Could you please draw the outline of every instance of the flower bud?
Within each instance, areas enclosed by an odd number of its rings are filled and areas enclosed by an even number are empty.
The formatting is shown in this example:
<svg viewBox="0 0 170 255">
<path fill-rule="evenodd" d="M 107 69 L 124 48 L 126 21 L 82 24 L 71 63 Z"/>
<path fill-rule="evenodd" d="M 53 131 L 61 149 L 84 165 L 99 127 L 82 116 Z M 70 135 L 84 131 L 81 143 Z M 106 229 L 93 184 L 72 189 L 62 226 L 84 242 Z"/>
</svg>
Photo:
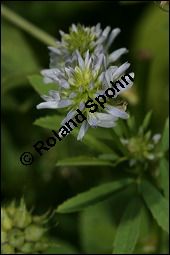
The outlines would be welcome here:
<svg viewBox="0 0 170 255">
<path fill-rule="evenodd" d="M 28 243 L 24 243 L 20 248 L 20 251 L 23 252 L 22 255 L 23 253 L 27 254 L 31 253 L 31 255 L 34 250 L 34 245 L 36 245 L 32 242 L 26 242 Z"/>
<path fill-rule="evenodd" d="M 26 206 L 23 200 L 21 200 L 21 202 L 20 207 L 16 208 L 13 216 L 13 222 L 14 226 L 20 228 L 24 228 L 30 224 L 32 220 L 31 214 L 27 211 Z"/>
<path fill-rule="evenodd" d="M 24 242 L 25 238 L 24 237 L 24 233 L 20 230 L 16 228 L 11 229 L 8 233 L 8 242 L 12 245 L 10 246 L 16 247 L 16 248 L 21 246 Z"/>
<path fill-rule="evenodd" d="M 15 252 L 14 248 L 10 245 L 6 243 L 2 245 L 1 248 L 1 254 L 15 254 Z"/>
<path fill-rule="evenodd" d="M 2 208 L 1 209 L 1 217 L 2 225 L 2 229 L 8 230 L 12 228 L 12 222 L 6 211 Z"/>
<path fill-rule="evenodd" d="M 46 230 L 42 227 L 36 224 L 32 224 L 28 226 L 25 230 L 25 237 L 27 241 L 35 241 L 33 242 L 39 241 L 45 231 Z"/>
<path fill-rule="evenodd" d="M 6 231 L 3 231 L 2 229 L 1 234 L 1 244 L 5 243 L 7 240 L 7 235 Z"/>
</svg>

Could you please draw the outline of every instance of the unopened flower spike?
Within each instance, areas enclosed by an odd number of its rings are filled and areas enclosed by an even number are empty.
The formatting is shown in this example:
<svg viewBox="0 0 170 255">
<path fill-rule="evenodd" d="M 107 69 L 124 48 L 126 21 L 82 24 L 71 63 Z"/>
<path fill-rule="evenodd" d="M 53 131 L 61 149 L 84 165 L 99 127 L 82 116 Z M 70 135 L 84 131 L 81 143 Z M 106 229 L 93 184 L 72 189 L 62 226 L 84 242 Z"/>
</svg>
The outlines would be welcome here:
<svg viewBox="0 0 170 255">
<path fill-rule="evenodd" d="M 69 35 L 60 30 L 61 41 L 56 41 L 56 47 L 48 47 L 50 51 L 50 68 L 60 67 L 64 64 L 66 56 L 72 56 L 74 51 L 79 50 L 80 54 L 84 58 L 87 51 L 89 51 L 89 54 L 104 53 L 106 56 L 108 64 L 112 63 L 119 59 L 121 55 L 126 53 L 129 51 L 125 48 L 121 48 L 115 51 L 108 55 L 108 50 L 111 45 L 117 36 L 120 32 L 120 28 L 116 28 L 112 30 L 110 26 L 107 26 L 103 31 L 99 22 L 96 26 L 88 27 L 78 24 L 79 25 L 72 24 L 69 30 Z"/>
<path fill-rule="evenodd" d="M 145 132 L 144 133 L 143 126 L 141 126 L 138 131 L 137 134 L 131 137 L 127 138 L 121 138 L 121 142 L 125 145 L 130 153 L 129 164 L 130 167 L 136 166 L 138 163 L 146 166 L 150 160 L 151 161 L 152 161 L 157 159 L 161 157 L 162 155 L 161 151 L 158 150 L 159 146 L 156 145 L 158 145 L 161 138 L 161 136 L 160 134 L 156 134 L 152 136 L 151 131 Z M 145 169 L 145 167 L 141 168 L 140 166 L 140 168 L 143 172 Z"/>
<path fill-rule="evenodd" d="M 30 213 L 27 209 L 25 204 L 24 199 L 21 199 L 20 205 L 18 207 L 14 201 L 9 206 L 5 207 L 1 207 L 1 219 L 2 223 L 1 228 L 1 237 L 2 235 L 1 244 L 1 254 L 35 254 L 33 253 L 41 254 L 45 252 L 48 247 L 55 246 L 44 236 L 48 229 L 43 224 L 49 219 L 47 214 L 40 216 L 35 216 Z"/>
</svg>

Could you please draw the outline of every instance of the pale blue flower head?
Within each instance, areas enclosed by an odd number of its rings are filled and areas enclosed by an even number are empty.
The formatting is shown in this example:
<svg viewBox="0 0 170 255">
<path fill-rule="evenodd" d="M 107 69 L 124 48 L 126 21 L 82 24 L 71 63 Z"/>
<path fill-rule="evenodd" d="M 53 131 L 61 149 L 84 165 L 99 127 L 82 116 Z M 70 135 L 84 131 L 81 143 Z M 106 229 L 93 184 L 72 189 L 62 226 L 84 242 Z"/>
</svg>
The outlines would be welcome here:
<svg viewBox="0 0 170 255">
<path fill-rule="evenodd" d="M 116 106 L 115 99 L 119 94 L 133 85 L 133 82 L 129 79 L 127 84 L 120 78 L 131 65 L 127 62 L 119 67 L 115 66 L 111 66 L 107 68 L 107 61 L 105 54 L 99 52 L 94 54 L 94 53 L 90 55 L 89 50 L 85 53 L 84 57 L 80 54 L 79 49 L 73 52 L 72 56 L 65 57 L 65 63 L 63 67 L 50 69 L 41 71 L 41 74 L 45 76 L 44 82 L 48 83 L 53 81 L 59 85 L 58 91 L 49 91 L 50 96 L 43 95 L 42 98 L 46 101 L 37 105 L 37 109 L 48 108 L 56 109 L 60 108 L 64 108 L 69 112 L 61 124 L 63 125 L 68 121 L 76 116 L 77 112 L 76 109 L 80 110 L 86 119 L 82 124 L 78 136 L 78 140 L 82 139 L 89 126 L 95 128 L 99 126 L 107 128 L 114 127 L 118 118 L 127 119 L 128 115 L 125 111 Z M 117 87 L 112 98 L 106 96 L 106 90 L 112 87 L 110 81 L 116 82 L 119 79 L 124 86 L 117 85 Z M 87 108 L 86 101 L 90 101 L 91 107 Z M 134 73 L 130 73 L 131 77 L 134 78 Z M 98 101 L 95 99 L 98 98 Z"/>
<path fill-rule="evenodd" d="M 77 26 L 74 24 L 70 27 L 68 35 L 62 31 L 60 31 L 61 41 L 56 41 L 56 47 L 48 47 L 50 51 L 50 68 L 60 67 L 65 63 L 64 57 L 71 56 L 75 50 L 79 50 L 80 54 L 84 58 L 87 51 L 89 51 L 89 54 L 104 53 L 106 56 L 108 64 L 117 60 L 121 57 L 121 55 L 128 52 L 126 48 L 121 48 L 115 51 L 108 55 L 108 50 L 111 45 L 117 36 L 120 32 L 120 28 L 116 28 L 112 30 L 110 26 L 107 26 L 103 31 L 100 24 L 99 22 L 96 26 L 88 27 L 78 24 Z"/>
</svg>

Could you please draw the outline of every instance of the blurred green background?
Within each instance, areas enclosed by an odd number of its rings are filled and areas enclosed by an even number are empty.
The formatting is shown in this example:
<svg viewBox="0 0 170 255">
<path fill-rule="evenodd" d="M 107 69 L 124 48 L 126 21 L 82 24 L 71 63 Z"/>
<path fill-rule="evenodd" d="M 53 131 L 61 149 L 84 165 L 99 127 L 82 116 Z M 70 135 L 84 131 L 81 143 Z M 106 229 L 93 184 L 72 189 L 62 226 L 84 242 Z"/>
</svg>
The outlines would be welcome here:
<svg viewBox="0 0 170 255">
<path fill-rule="evenodd" d="M 49 53 L 46 45 L 29 34 L 14 25 L 2 17 L 2 42 L 1 46 L 2 56 L 2 155 L 2 198 L 4 203 L 10 200 L 24 196 L 29 207 L 35 206 L 34 213 L 41 213 L 54 208 L 66 199 L 93 186 L 113 179 L 117 173 L 121 171 L 120 166 L 113 169 L 106 167 L 59 167 L 55 166 L 58 159 L 74 156 L 83 155 L 95 156 L 97 153 L 70 135 L 47 152 L 41 157 L 37 157 L 32 166 L 23 166 L 19 159 L 21 154 L 25 151 L 33 152 L 33 145 L 39 140 L 46 140 L 52 132 L 32 124 L 36 119 L 42 116 L 57 114 L 55 110 L 37 110 L 36 105 L 42 101 L 37 93 L 29 83 L 27 76 L 34 74 L 39 74 L 40 70 L 48 68 L 49 64 Z M 125 46 L 130 52 L 122 57 L 121 62 L 129 61 L 131 65 L 130 70 L 135 72 L 135 81 L 132 91 L 125 95 L 130 113 L 135 116 L 139 124 L 148 110 L 153 109 L 153 114 L 150 127 L 153 133 L 161 133 L 168 113 L 168 75 L 169 71 L 168 60 L 168 15 L 163 12 L 151 1 L 95 1 L 14 1 L 2 1 L 3 4 L 55 38 L 60 39 L 59 30 L 66 32 L 72 23 L 80 23 L 86 26 L 92 26 L 100 22 L 103 29 L 108 25 L 112 28 L 121 27 L 121 32 L 111 47 L 111 51 Z M 54 254 L 62 254 L 90 253 L 97 254 L 105 252 L 111 253 L 113 238 L 115 230 L 114 223 L 118 221 L 122 213 L 120 208 L 128 203 L 127 199 L 120 194 L 116 201 L 106 202 L 88 209 L 78 214 L 55 215 L 52 220 L 52 225 L 58 221 L 58 225 L 50 230 L 50 235 L 61 247 L 53 249 Z M 147 234 L 146 240 L 141 239 L 136 251 L 141 254 L 143 245 L 154 243 L 154 230 L 143 229 Z M 132 191 L 128 189 L 127 194 Z"/>
</svg>

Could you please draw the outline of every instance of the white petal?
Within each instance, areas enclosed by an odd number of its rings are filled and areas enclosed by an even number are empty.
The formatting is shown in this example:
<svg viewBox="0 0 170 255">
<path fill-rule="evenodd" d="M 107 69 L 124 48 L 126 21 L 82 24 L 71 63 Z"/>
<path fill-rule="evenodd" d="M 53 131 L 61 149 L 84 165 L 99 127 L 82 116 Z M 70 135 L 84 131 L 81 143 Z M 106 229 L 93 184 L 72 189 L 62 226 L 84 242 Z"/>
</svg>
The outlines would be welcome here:
<svg viewBox="0 0 170 255">
<path fill-rule="evenodd" d="M 75 110 L 70 110 L 72 111 L 69 111 L 65 119 L 63 119 L 63 122 L 62 120 L 61 125 L 63 125 L 68 121 L 71 119 L 73 119 L 77 113 Z"/>
<path fill-rule="evenodd" d="M 129 116 L 126 112 L 115 107 L 110 105 L 107 105 L 105 108 L 106 112 L 110 113 L 112 115 L 123 119 L 127 119 Z"/>
<path fill-rule="evenodd" d="M 104 30 L 102 34 L 102 36 L 107 37 L 111 29 L 110 25 L 109 27 L 108 25 Z"/>
<path fill-rule="evenodd" d="M 155 144 L 160 140 L 161 136 L 161 134 L 156 134 L 152 137 L 152 141 L 153 140 Z"/>
<path fill-rule="evenodd" d="M 95 116 L 94 114 L 89 113 L 87 117 L 87 122 L 88 120 L 89 125 L 96 127 L 97 126 L 99 121 Z"/>
<path fill-rule="evenodd" d="M 76 92 L 72 92 L 69 96 L 69 98 L 74 98 L 78 95 L 77 94 Z"/>
<path fill-rule="evenodd" d="M 99 121 L 115 121 L 119 118 L 117 117 L 109 114 L 103 113 L 95 112 L 94 114 L 97 119 L 99 119 Z"/>
<path fill-rule="evenodd" d="M 85 66 L 88 64 L 89 60 L 89 50 L 88 50 L 85 55 Z"/>
<path fill-rule="evenodd" d="M 78 62 L 81 69 L 84 69 L 84 61 L 81 56 L 79 51 L 77 49 L 76 52 L 78 58 Z"/>
<path fill-rule="evenodd" d="M 46 77 L 44 77 L 43 80 L 44 83 L 47 84 L 53 82 L 50 78 Z"/>
<path fill-rule="evenodd" d="M 120 32 L 121 30 L 118 28 L 114 29 L 113 29 L 110 35 L 107 43 L 105 47 L 106 49 L 107 50 L 110 46 L 116 37 Z"/>
<path fill-rule="evenodd" d="M 77 33 L 77 26 L 74 24 L 72 24 L 72 30 Z"/>
<path fill-rule="evenodd" d="M 99 53 L 97 52 L 101 53 L 103 50 L 103 45 L 97 45 L 97 46 L 94 51 L 95 53 Z"/>
<path fill-rule="evenodd" d="M 109 63 L 113 62 L 118 60 L 121 56 L 122 55 L 128 52 L 129 51 L 125 48 L 121 48 L 115 51 L 109 55 Z"/>
<path fill-rule="evenodd" d="M 60 95 L 58 91 L 51 90 L 48 92 L 52 97 L 53 99 L 60 100 Z"/>
<path fill-rule="evenodd" d="M 105 90 L 98 90 L 94 95 L 95 98 L 101 95 L 104 95 L 105 94 Z"/>
<path fill-rule="evenodd" d="M 93 89 L 94 87 L 94 83 L 91 81 L 89 85 L 88 84 L 89 89 Z"/>
<path fill-rule="evenodd" d="M 66 81 L 63 81 L 59 82 L 59 85 L 64 88 L 69 89 L 70 87 L 69 83 Z"/>
<path fill-rule="evenodd" d="M 63 99 L 58 103 L 58 107 L 61 108 L 66 107 L 72 104 L 73 104 L 72 100 L 68 99 Z"/>
<path fill-rule="evenodd" d="M 63 36 L 65 33 L 61 30 L 59 30 L 60 35 Z"/>
<path fill-rule="evenodd" d="M 81 126 L 77 139 L 78 140 L 82 140 L 82 139 L 86 132 L 89 126 L 88 122 L 85 120 Z"/>
<path fill-rule="evenodd" d="M 117 125 L 115 122 L 111 121 L 99 121 L 98 124 L 98 126 L 108 128 L 113 127 Z"/>
<path fill-rule="evenodd" d="M 40 95 L 42 99 L 44 99 L 46 102 L 53 101 L 53 98 L 51 96 L 41 95 Z"/>
<path fill-rule="evenodd" d="M 106 39 L 106 37 L 102 36 L 101 36 L 97 39 L 96 44 L 102 44 Z"/>
<path fill-rule="evenodd" d="M 79 110 L 82 111 L 83 111 L 85 107 L 85 103 L 83 102 L 81 102 L 79 106 Z"/>
<path fill-rule="evenodd" d="M 63 55 L 62 54 L 61 50 L 58 49 L 54 47 L 48 47 L 48 49 L 55 53 L 59 55 Z"/>
<path fill-rule="evenodd" d="M 125 63 L 119 67 L 118 68 L 114 73 L 112 79 L 112 81 L 114 81 L 119 78 L 122 74 L 124 74 L 125 71 L 129 68 L 130 64 L 130 63 L 127 62 Z"/>
<path fill-rule="evenodd" d="M 41 103 L 36 106 L 37 109 L 42 109 L 46 108 L 55 109 L 59 108 L 58 104 L 59 103 L 55 101 L 51 101 L 49 102 L 45 102 Z"/>
</svg>

